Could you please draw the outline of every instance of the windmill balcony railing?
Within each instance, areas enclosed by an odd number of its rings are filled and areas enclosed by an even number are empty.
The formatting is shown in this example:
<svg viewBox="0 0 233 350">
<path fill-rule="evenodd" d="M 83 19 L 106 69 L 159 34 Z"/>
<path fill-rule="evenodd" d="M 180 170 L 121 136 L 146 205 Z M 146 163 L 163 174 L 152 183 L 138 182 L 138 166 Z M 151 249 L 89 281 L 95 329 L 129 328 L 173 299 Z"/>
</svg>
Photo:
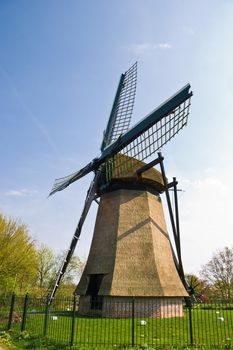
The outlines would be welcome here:
<svg viewBox="0 0 233 350">
<path fill-rule="evenodd" d="M 15 295 L 0 299 L 0 312 L 1 328 L 6 330 L 12 329 L 20 331 L 26 330 L 33 335 L 44 336 L 65 344 L 95 347 L 101 346 L 109 349 L 119 347 L 147 346 L 153 349 L 171 348 L 175 346 L 187 346 L 194 345 L 201 348 L 210 349 L 217 346 L 230 349 L 233 344 L 233 300 L 220 300 L 202 303 L 193 302 L 190 297 L 183 301 L 182 306 L 183 311 L 181 315 L 177 308 L 172 305 L 171 300 L 163 304 L 163 310 L 165 317 L 162 317 L 161 312 L 151 314 L 147 311 L 156 306 L 150 300 L 131 298 L 123 302 L 118 298 L 113 298 L 106 303 L 102 297 L 93 297 L 89 299 L 91 303 L 91 310 L 84 315 L 80 313 L 79 305 L 80 299 L 79 295 L 68 298 L 55 298 L 50 306 L 47 298 L 39 298 L 28 295 L 21 297 Z M 108 315 L 100 312 L 104 309 L 108 309 Z"/>
</svg>

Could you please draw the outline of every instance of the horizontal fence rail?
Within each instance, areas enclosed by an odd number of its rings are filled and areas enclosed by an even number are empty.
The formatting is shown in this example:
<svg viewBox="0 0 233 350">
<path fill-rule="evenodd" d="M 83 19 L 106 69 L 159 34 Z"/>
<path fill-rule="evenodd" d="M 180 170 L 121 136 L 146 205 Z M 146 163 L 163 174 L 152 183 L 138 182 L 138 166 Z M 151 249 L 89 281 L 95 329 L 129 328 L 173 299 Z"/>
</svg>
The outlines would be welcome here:
<svg viewBox="0 0 233 350">
<path fill-rule="evenodd" d="M 219 346 L 229 349 L 233 342 L 233 301 L 218 301 L 206 303 L 192 303 L 190 297 L 185 300 L 173 298 L 115 298 L 100 297 L 96 298 L 86 297 L 84 304 L 79 296 L 73 296 L 69 298 L 56 298 L 50 306 L 48 298 L 36 298 L 27 294 L 25 297 L 18 297 L 14 294 L 10 297 L 0 299 L 0 306 L 1 328 L 22 331 L 26 330 L 33 335 L 45 336 L 62 343 L 71 345 L 86 345 L 90 347 L 106 346 L 115 348 L 136 346 L 147 347 L 154 349 L 160 349 L 167 346 L 188 346 L 193 345 L 208 348 Z"/>
</svg>

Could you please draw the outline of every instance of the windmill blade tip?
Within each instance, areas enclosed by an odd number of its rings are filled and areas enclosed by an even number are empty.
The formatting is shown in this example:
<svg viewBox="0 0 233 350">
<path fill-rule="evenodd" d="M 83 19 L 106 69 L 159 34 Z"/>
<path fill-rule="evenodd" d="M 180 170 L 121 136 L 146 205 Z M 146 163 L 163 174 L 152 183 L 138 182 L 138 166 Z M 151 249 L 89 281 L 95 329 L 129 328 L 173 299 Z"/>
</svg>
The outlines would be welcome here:
<svg viewBox="0 0 233 350">
<path fill-rule="evenodd" d="M 54 191 L 52 191 L 48 194 L 47 199 L 53 195 L 54 193 Z"/>
<path fill-rule="evenodd" d="M 189 89 L 191 89 L 191 85 L 192 84 L 188 83 L 184 86 L 184 90 L 186 87 L 188 91 L 191 96 L 193 96 L 193 91 Z"/>
</svg>

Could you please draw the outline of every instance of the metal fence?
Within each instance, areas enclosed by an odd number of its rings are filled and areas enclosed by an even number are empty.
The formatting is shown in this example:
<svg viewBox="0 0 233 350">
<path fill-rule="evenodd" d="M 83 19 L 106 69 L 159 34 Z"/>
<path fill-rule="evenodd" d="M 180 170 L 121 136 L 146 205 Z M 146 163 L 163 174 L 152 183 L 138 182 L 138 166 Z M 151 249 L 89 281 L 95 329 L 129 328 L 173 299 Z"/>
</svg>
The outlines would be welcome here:
<svg viewBox="0 0 233 350">
<path fill-rule="evenodd" d="M 190 297 L 183 301 L 182 312 L 172 305 L 171 299 L 163 305 L 163 313 L 147 313 L 156 306 L 146 299 L 142 301 L 133 298 L 123 302 L 117 299 L 111 299 L 105 306 L 105 311 L 109 310 L 109 316 L 114 309 L 114 314 L 110 317 L 99 312 L 103 306 L 99 301 L 92 300 L 92 312 L 80 315 L 79 297 L 55 299 L 50 306 L 48 298 L 37 298 L 28 296 L 18 297 L 14 294 L 9 298 L 0 301 L 0 313 L 2 328 L 22 331 L 26 330 L 33 335 L 41 335 L 60 342 L 72 345 L 103 346 L 116 348 L 120 347 L 141 346 L 148 346 L 154 349 L 159 349 L 166 346 L 185 346 L 194 345 L 209 348 L 216 346 L 227 348 L 233 347 L 233 302 L 218 301 L 209 303 L 192 303 Z"/>
</svg>

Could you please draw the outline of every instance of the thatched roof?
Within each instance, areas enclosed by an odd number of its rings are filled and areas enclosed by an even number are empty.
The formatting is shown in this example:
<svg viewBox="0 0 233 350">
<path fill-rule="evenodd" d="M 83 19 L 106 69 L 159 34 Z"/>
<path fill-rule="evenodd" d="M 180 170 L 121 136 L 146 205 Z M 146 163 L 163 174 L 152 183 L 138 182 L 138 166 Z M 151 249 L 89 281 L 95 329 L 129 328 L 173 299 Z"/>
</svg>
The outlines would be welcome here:
<svg viewBox="0 0 233 350">
<path fill-rule="evenodd" d="M 145 165 L 145 163 L 136 159 L 119 153 L 114 159 L 114 166 L 112 172 L 112 180 L 119 180 L 127 182 L 133 182 L 142 183 L 150 185 L 155 189 L 159 191 L 163 188 L 163 181 L 161 173 L 156 168 L 152 168 L 142 173 L 140 177 L 136 177 L 136 171 Z"/>
<path fill-rule="evenodd" d="M 145 191 L 133 190 L 119 190 L 105 194 L 101 198 L 90 252 L 85 269 L 77 289 L 77 293 L 81 295 L 85 295 L 87 290 L 90 274 L 105 274 L 100 287 L 98 295 L 124 296 L 156 296 L 161 297 L 186 296 L 187 294 L 180 280 L 174 264 L 160 197 Z"/>
</svg>

